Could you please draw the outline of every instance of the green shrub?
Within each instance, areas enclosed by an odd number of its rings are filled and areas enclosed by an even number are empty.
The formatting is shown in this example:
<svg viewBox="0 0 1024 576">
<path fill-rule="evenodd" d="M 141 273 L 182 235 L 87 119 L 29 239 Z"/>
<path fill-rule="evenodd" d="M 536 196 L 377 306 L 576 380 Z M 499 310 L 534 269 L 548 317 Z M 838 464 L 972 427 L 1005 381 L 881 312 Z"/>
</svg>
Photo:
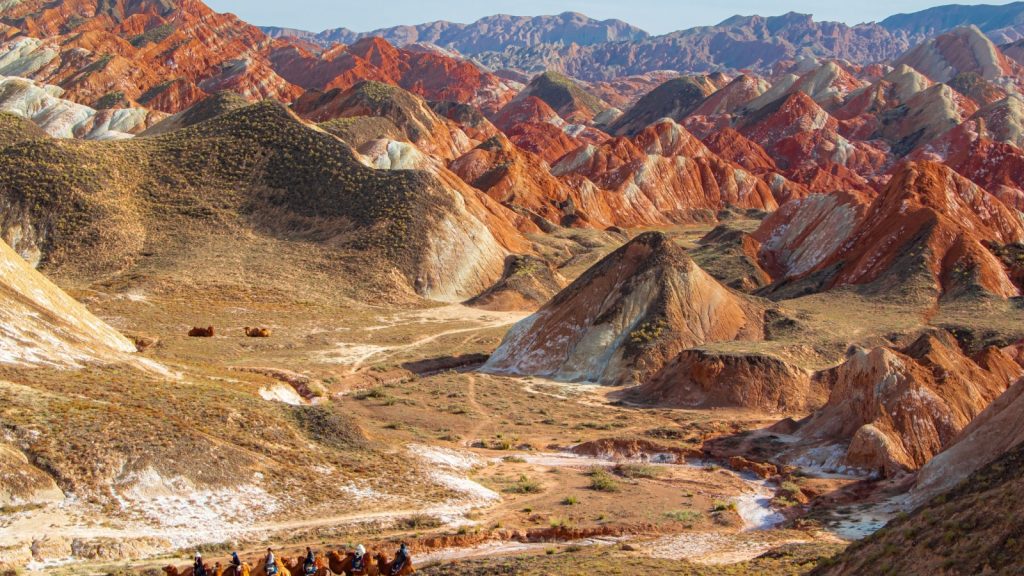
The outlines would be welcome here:
<svg viewBox="0 0 1024 576">
<path fill-rule="evenodd" d="M 590 485 L 590 489 L 603 492 L 618 492 L 620 488 L 619 485 L 612 476 L 603 468 L 595 467 L 588 473 L 591 481 Z"/>
</svg>

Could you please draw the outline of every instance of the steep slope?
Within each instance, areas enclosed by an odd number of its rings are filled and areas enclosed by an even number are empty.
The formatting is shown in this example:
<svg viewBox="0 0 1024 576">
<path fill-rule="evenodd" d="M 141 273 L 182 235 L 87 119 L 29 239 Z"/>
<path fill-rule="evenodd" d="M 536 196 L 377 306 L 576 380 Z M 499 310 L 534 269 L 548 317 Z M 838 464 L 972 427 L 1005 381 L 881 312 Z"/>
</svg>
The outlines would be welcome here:
<svg viewBox="0 0 1024 576">
<path fill-rule="evenodd" d="M 24 141 L 47 138 L 48 134 L 41 129 L 36 124 L 21 116 L 5 112 L 0 112 L 0 148 L 20 143 Z"/>
<path fill-rule="evenodd" d="M 752 75 L 742 74 L 734 79 L 727 85 L 709 95 L 697 108 L 692 111 L 692 115 L 703 116 L 709 116 L 733 113 L 751 101 L 765 93 L 771 85 L 767 80 Z"/>
<path fill-rule="evenodd" d="M 812 381 L 810 372 L 786 362 L 770 354 L 721 353 L 697 349 L 682 351 L 647 382 L 635 389 L 629 396 L 637 401 L 662 407 L 670 406 L 690 408 L 727 407 L 741 407 L 768 412 L 798 413 L 821 406 L 827 397 L 827 390 L 817 381 Z"/>
<path fill-rule="evenodd" d="M 887 476 L 919 468 L 952 443 L 959 433 L 1014 381 L 1022 375 L 1022 369 L 1006 354 L 992 347 L 973 359 L 963 354 L 954 338 L 945 333 L 923 335 L 911 345 L 900 350 L 884 347 L 854 350 L 844 364 L 817 375 L 831 391 L 828 402 L 823 408 L 805 421 L 795 433 L 804 443 L 789 450 L 784 458 L 801 464 L 829 468 L 847 467 L 879 472 Z"/>
<path fill-rule="evenodd" d="M 57 86 L 39 85 L 27 79 L 0 76 L 0 111 L 14 114 L 30 119 L 50 135 L 59 138 L 81 138 L 98 140 L 130 137 L 164 118 L 165 114 L 138 108 L 128 108 L 96 110 L 87 106 L 62 99 L 63 90 Z"/>
<path fill-rule="evenodd" d="M 597 97 L 589 93 L 581 86 L 570 78 L 556 72 L 548 71 L 535 77 L 515 98 L 519 100 L 531 97 L 535 97 L 543 101 L 568 122 L 576 124 L 588 122 L 609 106 Z"/>
<path fill-rule="evenodd" d="M 814 192 L 830 192 L 838 189 L 870 191 L 871 187 L 867 179 L 881 172 L 889 162 L 887 151 L 871 143 L 850 140 L 841 135 L 838 121 L 801 90 L 797 90 L 742 118 L 739 130 L 741 134 L 763 147 L 786 177 L 804 185 Z"/>
<path fill-rule="evenodd" d="M 65 368 L 75 368 L 87 363 L 125 361 L 124 354 L 136 352 L 134 344 L 95 316 L 38 272 L 4 242 L 0 241 L 0 346 L 0 364 L 22 366 L 43 366 Z"/>
<path fill-rule="evenodd" d="M 953 4 L 935 7 L 908 14 L 895 14 L 878 23 L 887 30 L 908 32 L 913 38 L 922 38 L 942 33 L 955 28 L 972 25 L 978 27 L 982 32 L 999 34 L 1003 28 L 1018 28 L 1024 31 L 1024 3 L 1012 2 L 1002 5 L 963 5 Z"/>
<path fill-rule="evenodd" d="M 852 545 L 844 552 L 811 572 L 815 576 L 906 574 L 988 574 L 1011 575 L 1020 572 L 1020 557 L 1024 554 L 1024 541 L 1019 536 L 1024 527 L 1021 516 L 1016 513 L 1017 504 L 1024 495 L 1024 445 L 1018 444 L 997 460 L 975 472 L 950 490 L 929 500 L 914 511 L 890 521 L 882 530 Z"/>
<path fill-rule="evenodd" d="M 536 310 L 547 302 L 567 285 L 568 281 L 549 263 L 539 258 L 528 256 L 510 256 L 506 260 L 502 278 L 494 285 L 479 295 L 467 301 L 467 305 L 490 310 L 504 311 L 515 310 Z"/>
<path fill-rule="evenodd" d="M 438 52 L 397 48 L 380 38 L 366 38 L 348 46 L 338 46 L 320 53 L 310 52 L 302 46 L 284 42 L 275 43 L 267 57 L 274 70 L 291 82 L 308 90 L 329 91 L 333 89 L 345 90 L 363 81 L 370 80 L 396 85 L 428 100 L 439 101 L 453 101 L 475 105 L 488 113 L 496 111 L 514 96 L 514 92 L 503 80 L 468 61 Z"/>
<path fill-rule="evenodd" d="M 1021 210 L 1024 206 L 1024 149 L 1006 139 L 1014 138 L 1013 116 L 1002 116 L 1002 112 L 1012 112 L 1012 105 L 987 109 L 948 131 L 913 153 L 910 157 L 942 162 L 973 182 L 989 191 L 1007 206 Z"/>
<path fill-rule="evenodd" d="M 609 132 L 616 135 L 635 135 L 655 122 L 663 118 L 669 118 L 680 121 L 700 106 L 708 96 L 715 91 L 715 87 L 703 77 L 681 77 L 672 79 L 662 84 L 643 97 L 632 107 L 609 127 Z"/>
<path fill-rule="evenodd" d="M 391 275 L 392 291 L 404 285 L 422 295 L 442 299 L 466 297 L 490 286 L 500 275 L 507 250 L 524 248 L 502 209 L 470 189 L 453 189 L 426 171 L 376 171 L 361 164 L 348 146 L 329 134 L 304 125 L 281 105 L 268 102 L 240 109 L 163 136 L 108 143 L 34 142 L 8 147 L 0 155 L 0 197 L 7 206 L 2 231 L 17 250 L 66 273 L 89 278 L 125 270 L 148 262 L 169 264 L 187 255 L 189 246 L 216 232 L 223 242 L 245 242 L 255 234 L 361 255 L 377 265 L 348 271 L 362 276 Z M 39 179 L 37 170 L 41 160 L 52 168 L 53 178 Z M 344 258 L 331 265 L 345 267 Z"/>
<path fill-rule="evenodd" d="M 551 175 L 547 166 L 541 158 L 515 145 L 509 140 L 500 135 L 486 141 L 450 163 L 450 169 L 468 184 L 484 192 L 490 197 L 518 213 L 528 215 L 530 219 L 522 224 L 535 231 L 534 217 L 550 224 L 569 226 L 602 227 L 613 225 L 615 221 L 602 218 L 604 214 L 596 212 L 592 215 L 593 207 L 560 180 Z"/>
<path fill-rule="evenodd" d="M 105 2 L 46 2 L 42 0 L 27 0 L 8 7 L 0 17 L 0 21 L 20 29 L 26 34 L 0 45 L 0 59 L 5 62 L 0 74 L 25 76 L 62 87 L 73 101 L 92 106 L 106 99 L 143 102 L 147 107 L 167 112 L 177 112 L 200 100 L 204 94 L 231 88 L 250 99 L 274 98 L 288 101 L 300 94 L 302 90 L 279 77 L 265 60 L 272 41 L 256 28 L 229 14 L 217 14 L 200 1 L 161 2 L 134 0 L 113 4 Z"/>
<path fill-rule="evenodd" d="M 932 80 L 938 82 L 949 82 L 964 74 L 975 74 L 984 80 L 1014 83 L 1013 78 L 1018 71 L 1015 63 L 1005 57 L 993 43 L 976 26 L 959 28 L 926 41 L 911 50 L 897 61 L 896 65 L 905 64 L 917 70 Z"/>
<path fill-rule="evenodd" d="M 491 68 L 536 69 L 540 67 L 556 70 L 587 81 L 606 80 L 620 76 L 640 74 L 660 70 L 675 70 L 690 73 L 704 73 L 722 69 L 769 69 L 780 60 L 794 60 L 799 56 L 810 55 L 826 59 L 843 59 L 855 62 L 876 62 L 896 57 L 911 46 L 905 33 L 895 34 L 876 24 L 866 24 L 852 27 L 838 22 L 815 22 L 810 15 L 788 13 L 778 16 L 735 16 L 713 26 L 704 26 L 631 42 L 610 42 L 586 46 L 548 44 L 526 48 L 508 47 L 503 50 L 477 54 L 476 58 Z"/>
<path fill-rule="evenodd" d="M 406 138 L 426 153 L 448 159 L 453 159 L 468 150 L 473 145 L 465 133 L 451 122 L 435 113 L 423 99 L 396 86 L 374 81 L 363 81 L 345 90 L 335 89 L 325 93 L 310 91 L 297 100 L 292 107 L 295 112 L 304 118 L 317 122 L 340 118 L 385 118 L 404 132 Z"/>
<path fill-rule="evenodd" d="M 707 342 L 759 339 L 763 334 L 763 305 L 722 286 L 693 263 L 684 251 L 661 233 L 644 233 L 595 265 L 533 315 L 514 326 L 483 369 L 495 373 L 531 374 L 563 380 L 623 384 L 644 381 L 682 350 Z"/>
<path fill-rule="evenodd" d="M 796 290 L 812 290 L 847 285 L 860 286 L 872 293 L 896 292 L 908 295 L 927 295 L 931 298 L 990 294 L 999 297 L 1010 297 L 1020 294 L 1000 262 L 985 245 L 986 241 L 1001 245 L 1022 241 L 1024 230 L 1020 218 L 999 200 L 946 166 L 930 162 L 909 162 L 901 166 L 844 243 L 825 258 L 818 251 L 797 274 L 775 286 L 780 294 Z M 805 204 L 806 221 L 816 222 L 819 202 Z M 772 237 L 776 232 L 765 229 L 759 233 L 761 238 Z"/>
<path fill-rule="evenodd" d="M 156 136 L 184 128 L 215 118 L 223 114 L 246 107 L 249 103 L 240 96 L 231 92 L 218 92 L 206 98 L 185 110 L 167 117 L 144 131 L 139 135 L 146 136 Z"/>
<path fill-rule="evenodd" d="M 687 130 L 669 118 L 651 126 L 632 138 L 616 138 L 599 145 L 582 147 L 562 158 L 552 169 L 553 174 L 566 180 L 584 199 L 581 208 L 593 217 L 629 226 L 699 219 L 729 206 L 773 210 L 777 203 L 768 184 L 763 180 L 714 154 Z"/>
<path fill-rule="evenodd" d="M 936 456 L 921 469 L 911 493 L 914 502 L 919 503 L 950 490 L 967 477 L 1009 452 L 1024 441 L 1024 380 L 1019 380 L 990 405 L 965 428 L 951 446 Z"/>
</svg>

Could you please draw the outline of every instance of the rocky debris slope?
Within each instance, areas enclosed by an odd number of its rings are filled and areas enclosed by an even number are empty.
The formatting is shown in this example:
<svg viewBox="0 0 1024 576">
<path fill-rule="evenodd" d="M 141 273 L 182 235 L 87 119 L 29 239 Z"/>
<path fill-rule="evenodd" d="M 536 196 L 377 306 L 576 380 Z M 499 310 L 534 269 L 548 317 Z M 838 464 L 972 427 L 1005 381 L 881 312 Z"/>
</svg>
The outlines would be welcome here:
<svg viewBox="0 0 1024 576">
<path fill-rule="evenodd" d="M 648 381 L 631 392 L 630 397 L 641 403 L 690 408 L 733 407 L 738 406 L 768 412 L 800 413 L 823 405 L 828 392 L 820 381 L 812 380 L 810 372 L 769 354 L 755 353 L 735 353 L 696 349 L 682 351 Z"/>
<path fill-rule="evenodd" d="M 20 366 L 44 366 L 66 368 L 80 367 L 85 363 L 124 360 L 124 354 L 136 352 L 134 344 L 95 316 L 42 275 L 4 242 L 0 242 L 0 364 Z"/>
<path fill-rule="evenodd" d="M 972 473 L 949 490 L 928 500 L 913 512 L 893 519 L 882 530 L 852 545 L 845 551 L 812 571 L 813 576 L 876 575 L 896 573 L 909 574 L 1013 574 L 1019 571 L 1020 559 L 1024 553 L 1024 541 L 1019 536 L 1022 529 L 1021 517 L 1017 512 L 1018 504 L 1024 495 L 1024 444 L 1019 443 L 997 459 Z"/>
<path fill-rule="evenodd" d="M 978 470 L 988 465 L 1024 442 L 1024 380 L 1019 380 L 991 404 L 967 426 L 950 446 L 927 463 L 919 473 L 911 495 L 914 502 L 921 503 L 952 488 Z"/>
<path fill-rule="evenodd" d="M 924 334 L 906 348 L 879 347 L 871 350 L 854 349 L 844 364 L 816 375 L 830 391 L 828 404 L 801 424 L 795 434 L 802 441 L 784 455 L 784 460 L 795 464 L 826 469 L 856 469 L 877 472 L 887 476 L 920 468 L 954 441 L 960 433 L 1022 374 L 1022 368 L 998 348 L 988 348 L 972 358 L 965 355 L 954 338 L 945 332 Z"/>
<path fill-rule="evenodd" d="M 536 313 L 514 326 L 483 369 L 495 373 L 530 374 L 562 380 L 625 384 L 644 381 L 682 350 L 706 343 L 736 340 L 755 340 L 763 337 L 764 305 L 724 287 L 702 270 L 667 237 L 659 233 L 646 233 L 634 239 L 604 259 L 559 293 Z"/>
</svg>

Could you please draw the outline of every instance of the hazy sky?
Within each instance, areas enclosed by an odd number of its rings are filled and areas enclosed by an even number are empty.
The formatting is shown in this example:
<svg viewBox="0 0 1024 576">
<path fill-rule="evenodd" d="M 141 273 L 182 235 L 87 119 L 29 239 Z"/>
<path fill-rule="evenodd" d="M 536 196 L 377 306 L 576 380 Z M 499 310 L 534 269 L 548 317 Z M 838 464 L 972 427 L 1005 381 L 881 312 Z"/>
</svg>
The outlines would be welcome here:
<svg viewBox="0 0 1024 576">
<path fill-rule="evenodd" d="M 990 0 L 986 2 L 973 2 L 969 0 L 759 0 L 524 0 L 286 0 L 206 0 L 209 5 L 218 11 L 235 13 L 251 23 L 259 25 L 274 25 L 318 31 L 329 28 L 345 27 L 358 31 L 365 31 L 402 24 L 415 24 L 437 20 L 470 22 L 483 16 L 499 13 L 522 15 L 541 15 L 575 11 L 597 18 L 619 18 L 653 33 L 663 33 L 693 26 L 714 24 L 736 14 L 775 15 L 790 11 L 814 14 L 816 19 L 844 21 L 851 24 L 880 20 L 894 13 L 909 12 L 952 2 L 968 4 L 1007 4 L 1006 0 Z"/>
</svg>

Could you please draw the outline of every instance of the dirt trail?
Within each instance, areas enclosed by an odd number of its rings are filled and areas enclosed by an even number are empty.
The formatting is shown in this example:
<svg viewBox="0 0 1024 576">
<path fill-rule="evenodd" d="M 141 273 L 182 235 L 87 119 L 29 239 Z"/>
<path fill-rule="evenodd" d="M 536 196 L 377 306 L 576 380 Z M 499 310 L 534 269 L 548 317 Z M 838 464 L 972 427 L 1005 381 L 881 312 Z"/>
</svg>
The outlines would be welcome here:
<svg viewBox="0 0 1024 576">
<path fill-rule="evenodd" d="M 471 323 L 475 325 L 436 331 L 407 343 L 396 345 L 383 345 L 367 343 L 354 343 L 338 342 L 333 349 L 325 351 L 320 354 L 321 359 L 330 363 L 350 365 L 350 372 L 354 373 L 363 368 L 371 361 L 380 362 L 393 357 L 402 352 L 419 348 L 448 336 L 473 333 L 494 328 L 509 326 L 527 316 L 528 312 L 493 312 L 471 308 L 463 305 L 456 304 L 442 307 L 400 313 L 390 317 L 381 319 L 382 324 L 373 329 L 385 329 L 403 324 L 456 323 Z"/>
<path fill-rule="evenodd" d="M 477 383 L 477 378 L 475 374 L 469 373 L 466 391 L 467 395 L 467 404 L 478 417 L 478 421 L 471 430 L 467 433 L 465 445 L 470 446 L 475 440 L 479 438 L 483 430 L 492 423 L 492 418 L 489 412 L 478 402 L 476 397 Z"/>
</svg>

